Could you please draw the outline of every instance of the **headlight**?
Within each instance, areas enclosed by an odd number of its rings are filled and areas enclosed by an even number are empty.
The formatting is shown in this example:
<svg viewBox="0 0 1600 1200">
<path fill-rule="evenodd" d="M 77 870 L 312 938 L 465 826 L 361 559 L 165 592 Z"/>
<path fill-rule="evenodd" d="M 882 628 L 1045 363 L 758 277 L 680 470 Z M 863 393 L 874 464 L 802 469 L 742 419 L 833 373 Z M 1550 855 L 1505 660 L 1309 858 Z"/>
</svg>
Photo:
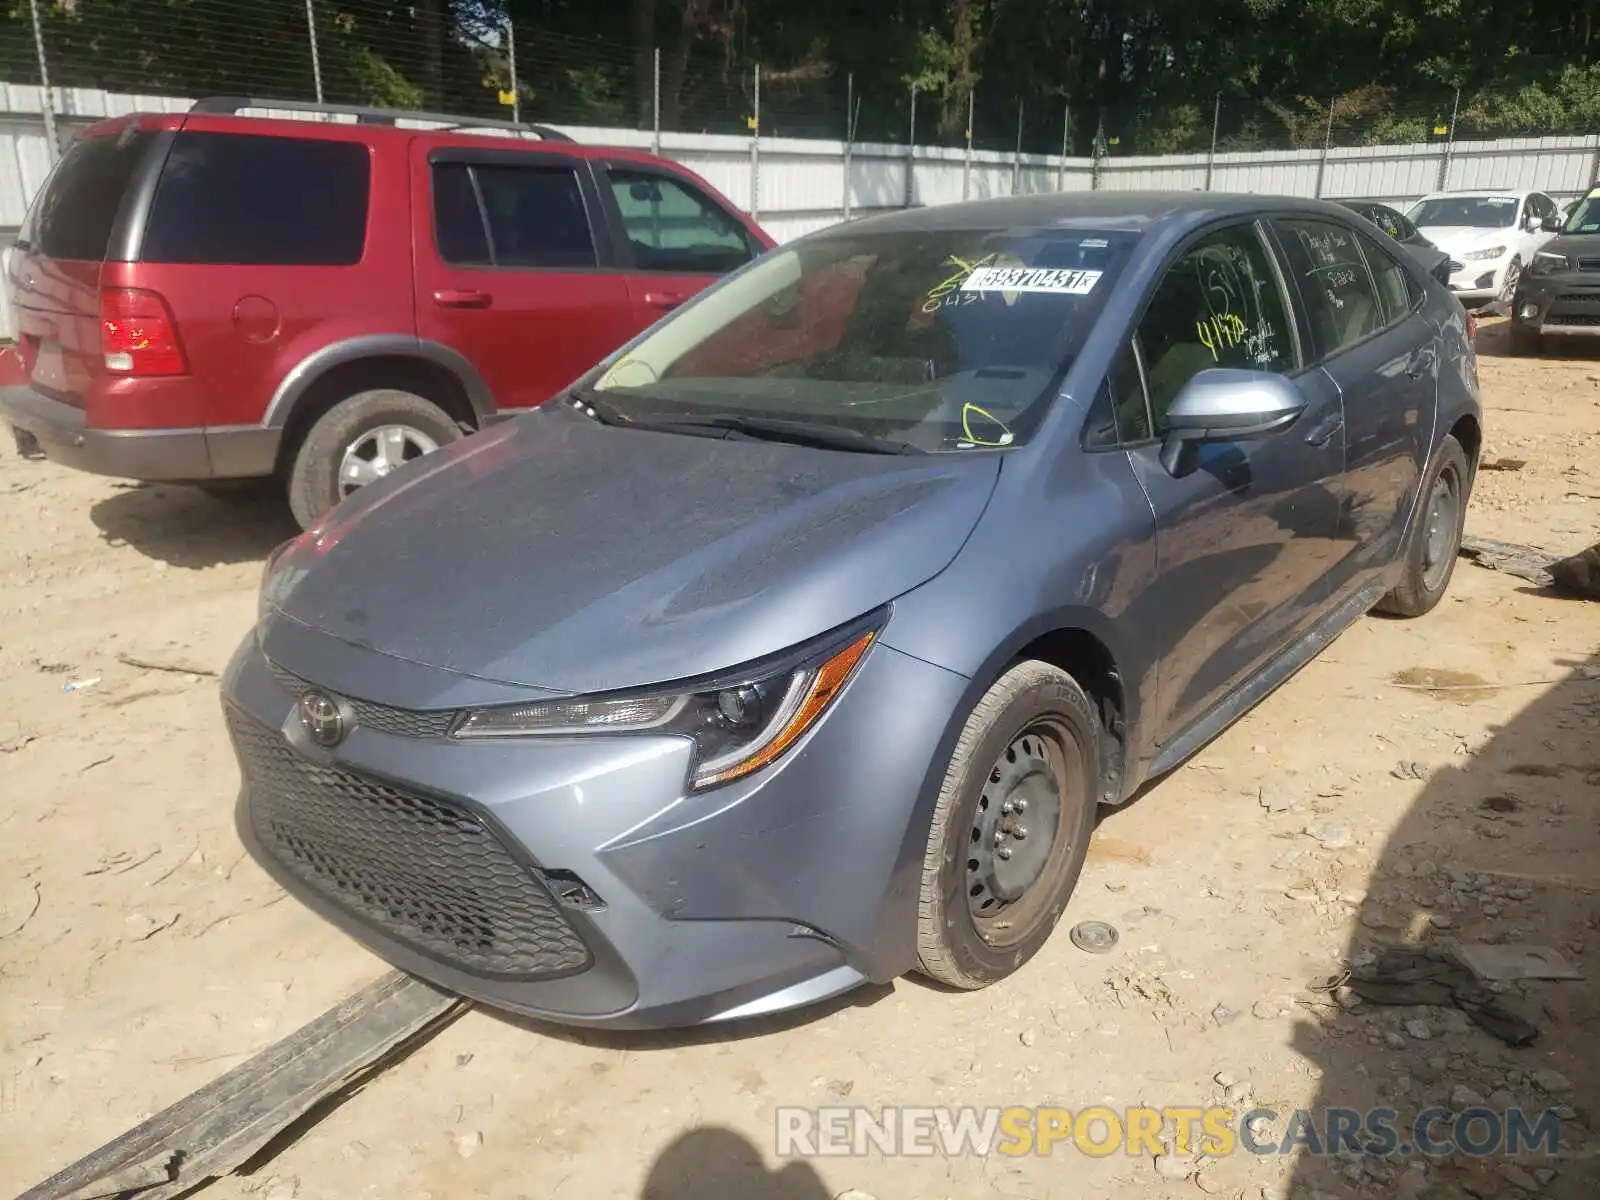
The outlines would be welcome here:
<svg viewBox="0 0 1600 1200">
<path fill-rule="evenodd" d="M 1503 256 L 1506 251 L 1505 245 L 1500 245 L 1466 253 L 1460 257 L 1465 261 L 1484 261 L 1496 259 Z"/>
<path fill-rule="evenodd" d="M 1573 269 L 1573 263 L 1567 256 L 1541 251 L 1536 253 L 1529 269 L 1530 275 L 1547 275 L 1569 271 Z"/>
<path fill-rule="evenodd" d="M 776 761 L 815 724 L 849 680 L 881 628 L 887 613 L 882 611 L 777 657 L 687 688 L 640 690 L 482 709 L 466 713 L 451 733 L 459 739 L 617 734 L 674 735 L 689 738 L 696 746 L 690 786 L 697 791 L 736 780 Z"/>
</svg>

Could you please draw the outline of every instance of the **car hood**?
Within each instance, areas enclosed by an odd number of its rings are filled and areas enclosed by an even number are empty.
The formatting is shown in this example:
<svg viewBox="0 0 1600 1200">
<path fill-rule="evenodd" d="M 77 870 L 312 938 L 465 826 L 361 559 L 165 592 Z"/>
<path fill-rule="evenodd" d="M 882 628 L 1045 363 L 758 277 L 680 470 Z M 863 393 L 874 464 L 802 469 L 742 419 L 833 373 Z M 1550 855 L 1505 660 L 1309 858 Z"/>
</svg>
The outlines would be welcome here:
<svg viewBox="0 0 1600 1200">
<path fill-rule="evenodd" d="M 1436 246 L 1449 253 L 1456 254 L 1497 245 L 1509 245 L 1518 232 L 1512 227 L 1485 228 L 1473 226 L 1418 226 L 1419 231 Z"/>
<path fill-rule="evenodd" d="M 861 615 L 930 579 L 949 564 L 975 526 L 996 483 L 1001 457 L 990 453 L 893 456 L 605 427 L 565 408 L 550 407 L 467 439 L 353 495 L 319 528 L 298 539 L 273 567 L 265 591 L 271 606 L 293 621 L 378 653 L 497 682 L 575 694 L 646 685 L 711 673 L 776 652 Z"/>
<path fill-rule="evenodd" d="M 1556 237 L 1539 249 L 1544 252 L 1575 257 L 1600 257 L 1600 234 L 1563 234 Z"/>
</svg>

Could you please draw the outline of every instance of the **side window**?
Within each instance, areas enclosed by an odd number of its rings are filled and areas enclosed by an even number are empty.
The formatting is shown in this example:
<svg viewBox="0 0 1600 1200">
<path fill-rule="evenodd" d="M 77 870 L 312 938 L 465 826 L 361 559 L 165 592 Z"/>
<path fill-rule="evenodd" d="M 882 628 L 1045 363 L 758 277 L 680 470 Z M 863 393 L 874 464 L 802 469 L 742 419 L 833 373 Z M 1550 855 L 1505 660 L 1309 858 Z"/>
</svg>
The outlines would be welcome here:
<svg viewBox="0 0 1600 1200">
<path fill-rule="evenodd" d="M 1297 279 L 1320 357 L 1331 355 L 1373 333 L 1385 323 L 1382 304 L 1353 230 L 1318 220 L 1284 219 L 1277 221 L 1291 272 Z"/>
<path fill-rule="evenodd" d="M 1418 237 L 1418 230 L 1407 217 L 1400 213 L 1394 211 L 1393 216 L 1397 231 L 1396 238 L 1402 242 L 1409 242 Z"/>
<path fill-rule="evenodd" d="M 1403 236 L 1397 222 L 1398 214 L 1383 206 L 1374 206 L 1371 212 L 1371 219 L 1391 237 L 1398 240 Z"/>
<path fill-rule="evenodd" d="M 435 238 L 440 258 L 445 262 L 458 265 L 488 265 L 492 262 L 487 235 L 469 167 L 463 163 L 434 164 L 431 172 L 433 192 Z"/>
<path fill-rule="evenodd" d="M 183 132 L 177 135 L 162 172 L 140 250 L 143 261 L 171 263 L 333 266 L 359 263 L 364 249 L 370 185 L 369 150 L 360 143 L 335 140 L 238 134 Z"/>
<path fill-rule="evenodd" d="M 609 171 L 610 182 L 635 262 L 640 270 L 720 275 L 741 266 L 752 258 L 752 246 L 744 228 L 720 207 L 689 186 L 663 174 L 614 168 Z"/>
<path fill-rule="evenodd" d="M 1085 428 L 1084 443 L 1088 448 L 1106 448 L 1120 444 L 1132 444 L 1151 439 L 1152 429 L 1144 384 L 1131 342 L 1124 344 L 1113 363 L 1091 409 Z"/>
<path fill-rule="evenodd" d="M 1137 331 L 1155 436 L 1165 433 L 1167 412 L 1186 382 L 1202 370 L 1216 366 L 1277 372 L 1291 371 L 1296 365 L 1289 311 L 1266 249 L 1254 224 L 1233 227 L 1210 234 L 1184 251 L 1159 282 Z"/>
<path fill-rule="evenodd" d="M 1410 309 L 1412 298 L 1405 271 L 1393 258 L 1369 240 L 1362 239 L 1362 245 L 1389 323 L 1400 320 Z"/>
<path fill-rule="evenodd" d="M 495 266 L 555 269 L 594 268 L 597 263 L 595 245 L 576 172 L 571 167 L 475 164 L 473 168 L 488 224 L 490 255 Z"/>
</svg>

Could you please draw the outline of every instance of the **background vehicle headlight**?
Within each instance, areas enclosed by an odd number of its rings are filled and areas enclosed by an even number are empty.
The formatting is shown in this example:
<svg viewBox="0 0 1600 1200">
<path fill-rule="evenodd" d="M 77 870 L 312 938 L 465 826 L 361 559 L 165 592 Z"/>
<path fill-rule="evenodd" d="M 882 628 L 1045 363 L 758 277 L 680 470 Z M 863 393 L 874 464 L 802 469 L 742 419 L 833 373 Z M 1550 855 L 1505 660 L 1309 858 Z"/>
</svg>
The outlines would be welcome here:
<svg viewBox="0 0 1600 1200">
<path fill-rule="evenodd" d="M 467 713 L 452 732 L 459 739 L 586 735 L 599 733 L 676 735 L 688 738 L 696 745 L 690 786 L 697 791 L 739 779 L 777 760 L 814 725 L 847 683 L 881 629 L 886 612 L 880 612 L 781 656 L 711 680 L 693 690 L 655 690 L 571 698 L 481 709 Z"/>
<path fill-rule="evenodd" d="M 1499 258 L 1505 254 L 1506 246 L 1500 245 L 1466 253 L 1461 256 L 1464 261 L 1485 261 Z"/>
<path fill-rule="evenodd" d="M 1563 255 L 1542 251 L 1536 253 L 1529 269 L 1531 275 L 1544 275 L 1570 271 L 1573 265 L 1571 260 Z"/>
</svg>

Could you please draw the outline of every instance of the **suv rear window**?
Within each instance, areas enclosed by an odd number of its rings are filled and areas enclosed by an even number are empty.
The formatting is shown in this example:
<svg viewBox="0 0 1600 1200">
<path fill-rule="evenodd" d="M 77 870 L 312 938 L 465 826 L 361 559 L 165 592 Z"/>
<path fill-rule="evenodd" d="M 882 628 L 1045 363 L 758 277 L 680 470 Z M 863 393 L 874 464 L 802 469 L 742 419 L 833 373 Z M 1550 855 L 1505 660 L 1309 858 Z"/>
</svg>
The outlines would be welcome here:
<svg viewBox="0 0 1600 1200">
<path fill-rule="evenodd" d="M 139 257 L 146 262 L 209 264 L 333 266 L 359 263 L 365 242 L 370 184 L 370 157 L 365 145 L 347 141 L 235 134 L 185 132 L 178 134 L 163 169 Z"/>
<path fill-rule="evenodd" d="M 152 135 L 128 130 L 117 136 L 98 136 L 79 139 L 66 151 L 19 231 L 18 247 L 48 258 L 95 261 L 104 259 L 119 206 Z"/>
</svg>

